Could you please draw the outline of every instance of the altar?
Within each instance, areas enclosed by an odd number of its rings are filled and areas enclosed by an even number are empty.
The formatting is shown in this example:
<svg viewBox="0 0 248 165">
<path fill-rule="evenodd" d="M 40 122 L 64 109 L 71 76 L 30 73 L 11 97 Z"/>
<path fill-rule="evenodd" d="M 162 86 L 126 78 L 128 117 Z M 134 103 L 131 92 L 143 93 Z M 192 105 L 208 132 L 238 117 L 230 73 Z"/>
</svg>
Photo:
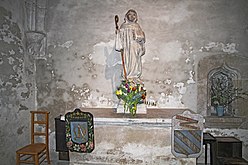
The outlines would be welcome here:
<svg viewBox="0 0 248 165">
<path fill-rule="evenodd" d="M 171 122 L 172 116 L 185 111 L 187 109 L 147 109 L 147 114 L 136 114 L 136 117 L 132 117 L 128 114 L 113 113 L 115 109 L 109 108 L 103 109 L 93 108 L 80 110 L 85 111 L 92 113 L 94 117 L 95 149 L 90 153 L 85 153 L 69 152 L 70 163 L 72 162 L 111 164 L 181 164 L 185 164 L 196 165 L 196 158 L 176 158 L 171 151 L 171 133 L 172 127 Z"/>
</svg>

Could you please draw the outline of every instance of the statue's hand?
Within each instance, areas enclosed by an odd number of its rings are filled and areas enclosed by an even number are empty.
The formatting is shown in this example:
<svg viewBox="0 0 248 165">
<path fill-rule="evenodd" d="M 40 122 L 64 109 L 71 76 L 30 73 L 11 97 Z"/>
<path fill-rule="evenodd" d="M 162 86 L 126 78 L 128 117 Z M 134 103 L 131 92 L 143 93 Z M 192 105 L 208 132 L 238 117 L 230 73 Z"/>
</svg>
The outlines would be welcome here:
<svg viewBox="0 0 248 165">
<path fill-rule="evenodd" d="M 136 40 L 138 42 L 141 44 L 145 43 L 144 42 L 144 38 L 142 37 L 137 37 Z"/>
<path fill-rule="evenodd" d="M 119 33 L 120 31 L 121 30 L 117 29 L 115 30 L 115 34 Z"/>
</svg>

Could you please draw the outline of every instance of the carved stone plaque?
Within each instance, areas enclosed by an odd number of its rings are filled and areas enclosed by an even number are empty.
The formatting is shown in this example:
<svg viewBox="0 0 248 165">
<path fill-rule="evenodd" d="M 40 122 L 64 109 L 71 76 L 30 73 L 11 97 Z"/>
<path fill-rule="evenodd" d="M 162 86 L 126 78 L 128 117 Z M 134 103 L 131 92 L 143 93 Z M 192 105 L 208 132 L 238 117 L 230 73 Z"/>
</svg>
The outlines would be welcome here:
<svg viewBox="0 0 248 165">
<path fill-rule="evenodd" d="M 175 157 L 190 158 L 194 158 L 199 157 L 202 151 L 203 139 L 203 127 L 204 119 L 201 115 L 197 114 L 192 114 L 192 113 L 188 111 L 184 111 L 182 114 L 178 114 L 173 117 L 172 120 L 172 152 Z"/>
</svg>

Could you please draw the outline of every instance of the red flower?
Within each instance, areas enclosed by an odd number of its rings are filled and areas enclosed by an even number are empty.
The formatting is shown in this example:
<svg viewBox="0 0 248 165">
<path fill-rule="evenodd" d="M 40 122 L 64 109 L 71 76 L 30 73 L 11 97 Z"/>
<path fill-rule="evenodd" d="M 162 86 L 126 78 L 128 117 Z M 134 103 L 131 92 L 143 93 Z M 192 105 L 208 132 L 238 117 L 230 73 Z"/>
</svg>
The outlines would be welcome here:
<svg viewBox="0 0 248 165">
<path fill-rule="evenodd" d="M 86 152 L 86 148 L 85 144 L 81 144 L 80 147 L 83 152 Z"/>
<path fill-rule="evenodd" d="M 146 98 L 145 94 L 142 94 L 141 98 L 144 99 Z"/>
<path fill-rule="evenodd" d="M 72 141 L 68 141 L 70 142 L 67 142 L 67 147 L 69 148 L 73 145 Z"/>
<path fill-rule="evenodd" d="M 90 148 L 93 149 L 94 147 L 94 143 L 92 142 L 90 142 Z"/>
<path fill-rule="evenodd" d="M 135 91 L 136 89 L 135 85 L 132 89 L 132 91 Z"/>
</svg>

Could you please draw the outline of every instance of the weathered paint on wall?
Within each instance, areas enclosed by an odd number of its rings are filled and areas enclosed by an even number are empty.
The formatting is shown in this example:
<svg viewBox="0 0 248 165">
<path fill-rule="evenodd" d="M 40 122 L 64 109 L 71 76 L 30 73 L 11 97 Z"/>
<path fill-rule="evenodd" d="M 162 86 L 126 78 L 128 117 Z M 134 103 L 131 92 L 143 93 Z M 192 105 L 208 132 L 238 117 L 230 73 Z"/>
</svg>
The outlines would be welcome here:
<svg viewBox="0 0 248 165">
<path fill-rule="evenodd" d="M 126 11 L 131 8 L 137 10 L 140 24 L 146 34 L 146 53 L 143 57 L 143 78 L 148 94 L 148 99 L 161 102 L 160 107 L 186 107 L 202 114 L 206 114 L 206 109 L 205 101 L 206 97 L 204 88 L 199 88 L 199 84 L 205 86 L 205 78 L 198 79 L 202 72 L 197 71 L 200 64 L 205 74 L 213 61 L 217 65 L 219 59 L 224 57 L 229 63 L 233 62 L 233 57 L 238 61 L 247 58 L 248 30 L 247 10 L 248 4 L 246 0 L 228 1 L 223 0 L 217 1 L 166 1 L 162 0 L 154 1 L 134 1 L 126 0 L 122 1 L 106 0 L 99 1 L 95 0 L 78 0 L 74 1 L 58 0 L 47 1 L 46 23 L 43 17 L 39 17 L 37 32 L 42 30 L 48 40 L 43 40 L 45 48 L 39 56 L 32 56 L 25 48 L 26 44 L 24 30 L 34 30 L 36 29 L 26 22 L 34 17 L 24 18 L 24 1 L 18 0 L 1 0 L 0 19 L 1 23 L 0 32 L 1 57 L 0 62 L 1 74 L 1 104 L 1 120 L 2 122 L 0 136 L 2 141 L 1 146 L 1 154 L 8 164 L 14 164 L 14 149 L 26 143 L 29 132 L 29 111 L 38 108 L 48 109 L 51 113 L 51 132 L 55 133 L 53 118 L 77 107 L 114 107 L 118 101 L 114 94 L 115 88 L 120 82 L 121 63 L 120 56 L 114 49 L 114 17 L 117 13 L 122 21 Z M 247 63 L 234 63 L 241 70 L 243 75 L 247 75 Z M 243 115 L 247 118 L 246 107 L 243 103 L 237 115 Z M 15 145 L 11 137 L 16 139 L 19 134 L 18 141 Z M 242 128 L 247 129 L 247 122 L 242 125 Z"/>
<path fill-rule="evenodd" d="M 121 164 L 149 164 L 164 165 L 162 164 L 195 165 L 197 160 L 194 158 L 176 158 L 172 155 L 171 150 L 171 130 L 170 126 L 162 125 L 153 125 L 147 126 L 137 125 L 129 123 L 129 125 L 120 125 L 122 126 L 114 125 L 97 125 L 95 129 L 97 133 L 95 137 L 98 147 L 90 154 L 84 154 L 84 155 L 77 153 L 70 154 L 71 162 L 84 162 L 96 164 L 100 162 L 100 163 Z"/>
<path fill-rule="evenodd" d="M 146 34 L 147 41 L 146 44 L 147 51 L 143 58 L 143 74 L 142 78 L 148 91 L 148 100 L 153 101 L 158 101 L 164 96 L 167 103 L 159 106 L 168 107 L 187 107 L 197 112 L 197 90 L 195 73 L 197 72 L 196 63 L 207 54 L 214 54 L 217 52 L 225 54 L 238 54 L 246 57 L 245 40 L 243 36 L 244 30 L 247 26 L 245 17 L 239 17 L 239 7 L 247 5 L 245 1 L 241 1 L 232 5 L 223 1 L 222 3 L 210 2 L 197 2 L 193 1 L 183 2 L 158 1 L 156 2 L 142 1 L 142 3 L 125 1 L 123 3 L 109 2 L 88 1 L 70 2 L 61 0 L 54 3 L 49 4 L 51 10 L 48 11 L 48 24 L 47 28 L 48 34 L 48 60 L 53 68 L 52 73 L 54 76 L 52 81 L 65 81 L 67 88 L 65 92 L 67 95 L 71 89 L 70 97 L 73 101 L 75 107 L 81 106 L 86 107 L 115 107 L 118 101 L 114 94 L 115 89 L 120 82 L 121 57 L 114 49 L 114 15 L 118 14 L 121 21 L 125 12 L 130 8 L 134 8 L 138 13 L 139 22 Z M 43 98 L 39 103 L 41 107 L 47 105 L 42 103 L 48 100 Z M 222 18 L 226 17 L 232 19 L 232 22 Z M 243 27 L 244 29 L 236 30 L 236 27 Z M 205 6 L 214 6 L 214 8 L 208 8 Z M 48 85 L 47 88 L 55 90 Z M 56 100 L 61 100 L 61 98 L 53 98 Z M 38 94 L 42 94 L 42 89 Z M 214 28 L 216 26 L 222 28 Z"/>
<path fill-rule="evenodd" d="M 57 3 L 53 3 L 52 10 L 48 11 L 48 33 L 49 59 L 53 62 L 54 72 L 54 77 L 53 81 L 61 81 L 65 85 L 64 92 L 69 100 L 61 98 L 63 93 L 52 99 L 62 101 L 59 106 L 55 100 L 57 108 L 61 112 L 69 110 L 63 103 L 69 104 L 68 108 L 72 109 L 73 106 L 92 107 L 108 107 L 115 106 L 117 101 L 114 92 L 120 81 L 121 57 L 114 49 L 114 15 L 118 14 L 121 19 L 126 11 L 131 8 L 135 9 L 138 13 L 139 23 L 146 34 L 146 53 L 143 57 L 143 73 L 142 77 L 148 92 L 148 101 L 161 101 L 160 107 L 188 107 L 192 110 L 204 114 L 206 111 L 206 106 L 199 106 L 200 100 L 204 101 L 206 98 L 206 93 L 197 88 L 198 81 L 195 73 L 202 74 L 197 70 L 198 62 L 205 58 L 212 55 L 223 54 L 230 56 L 246 56 L 247 48 L 243 45 L 247 44 L 247 39 L 244 38 L 244 28 L 247 27 L 246 10 L 239 14 L 240 9 L 248 5 L 244 0 L 237 3 L 227 3 L 223 1 L 217 3 L 214 1 L 189 1 L 185 2 L 179 1 L 160 1 L 152 2 L 148 1 L 136 2 L 124 1 L 120 3 L 110 1 L 100 2 L 96 1 L 86 2 L 70 2 L 61 0 Z M 40 105 L 47 107 L 46 100 L 51 101 L 43 96 Z M 48 85 L 47 87 L 52 91 L 56 90 Z M 48 106 L 53 107 L 52 101 Z M 197 95 L 201 91 L 204 95 Z M 44 92 L 41 89 L 40 94 Z M 231 58 L 228 62 L 232 62 Z"/>
<path fill-rule="evenodd" d="M 29 111 L 35 109 L 35 97 L 34 93 L 35 89 L 34 78 L 34 69 L 32 57 L 26 56 L 25 51 L 25 42 L 23 42 L 23 13 L 22 8 L 18 8 L 23 5 L 22 2 L 14 3 L 1 1 L 0 10 L 0 73 L 0 107 L 1 111 L 0 116 L 1 123 L 0 136 L 1 141 L 0 146 L 0 159 L 2 160 L 1 164 L 5 165 L 10 164 L 15 164 L 15 148 L 27 143 L 30 139 L 30 118 Z M 1 6 L 3 3 L 5 7 Z"/>
<path fill-rule="evenodd" d="M 72 20 L 70 15 L 65 15 L 61 17 L 66 9 L 58 4 L 53 7 L 53 11 L 48 12 L 51 16 L 48 21 L 56 20 L 56 23 L 49 25 L 48 32 L 48 36 L 51 35 L 50 39 L 48 43 L 50 56 L 53 60 L 55 68 L 58 69 L 54 71 L 55 79 L 60 76 L 73 90 L 75 86 L 80 89 L 80 93 L 74 101 L 75 106 L 102 107 L 116 106 L 117 100 L 114 94 L 116 88 L 120 81 L 120 73 L 121 65 L 120 56 L 113 48 L 114 44 L 113 37 L 114 32 L 113 19 L 114 14 L 123 13 L 127 11 L 119 9 L 127 7 L 118 4 L 119 8 L 107 11 L 103 9 L 106 7 L 113 7 L 113 4 L 104 3 L 97 8 L 98 4 L 90 11 L 91 4 L 82 3 L 81 7 L 86 9 L 78 12 L 78 7 L 73 3 L 69 2 L 70 6 L 71 15 L 76 15 L 79 17 L 77 24 L 69 23 Z M 161 91 L 165 93 L 168 101 L 167 106 L 174 106 L 172 107 L 185 106 L 182 102 L 182 97 L 186 92 L 187 87 L 183 87 L 184 93 L 178 85 L 184 83 L 180 81 L 193 80 L 193 69 L 190 65 L 189 58 L 192 54 L 191 48 L 189 41 L 182 43 L 177 40 L 162 44 L 160 44 L 156 41 L 152 43 L 148 28 L 143 19 L 146 19 L 147 15 L 143 12 L 143 17 L 141 13 L 140 19 L 143 23 L 147 31 L 148 38 L 147 43 L 147 52 L 143 59 L 144 68 L 143 71 L 143 77 L 149 93 L 149 97 L 154 97 L 157 101 Z M 175 63 L 182 58 L 182 55 L 188 58 L 188 65 L 186 71 L 178 71 L 179 75 L 173 75 L 169 76 L 164 72 L 171 72 L 167 67 L 161 68 L 151 67 L 153 64 L 149 61 L 149 57 L 159 56 L 158 58 L 161 63 L 173 61 Z M 162 74 L 166 74 L 167 78 L 163 81 L 161 74 L 157 75 L 155 70 L 163 70 Z M 178 64 L 178 68 L 173 68 L 172 72 L 182 67 L 185 63 L 185 57 L 183 57 L 182 64 Z M 167 79 L 175 81 L 169 86 L 166 84 L 161 84 Z M 61 30 L 63 36 L 53 34 Z M 60 26 L 61 22 L 69 22 L 62 26 Z M 97 37 L 94 42 L 90 41 L 93 37 Z M 94 21 L 88 18 L 94 15 Z M 134 3 L 133 9 L 139 5 Z M 154 73 L 152 79 L 149 73 Z M 164 52 L 170 55 L 163 56 Z M 155 52 L 159 55 L 152 56 Z M 81 90 L 83 83 L 85 87 Z M 67 27 L 71 30 L 65 30 Z M 179 6 L 184 7 L 181 3 Z M 155 38 L 160 34 L 156 34 Z M 147 19 L 150 20 L 150 15 Z M 70 36 L 67 40 L 67 35 Z M 155 14 L 153 17 L 157 17 Z M 94 22 L 100 22 L 97 24 Z M 61 54 L 58 56 L 55 54 Z M 174 65 L 169 63 L 169 65 Z"/>
</svg>

